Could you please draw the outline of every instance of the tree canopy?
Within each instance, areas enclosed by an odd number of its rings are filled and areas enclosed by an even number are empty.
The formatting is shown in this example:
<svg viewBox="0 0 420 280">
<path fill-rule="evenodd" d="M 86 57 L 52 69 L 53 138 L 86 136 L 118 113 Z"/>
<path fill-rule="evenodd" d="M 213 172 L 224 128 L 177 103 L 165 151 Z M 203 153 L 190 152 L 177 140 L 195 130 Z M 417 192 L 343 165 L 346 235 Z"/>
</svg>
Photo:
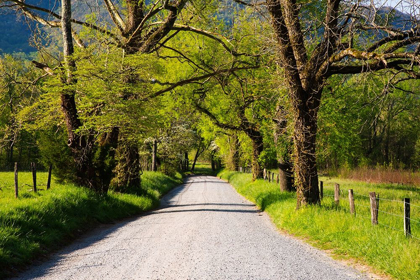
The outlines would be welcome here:
<svg viewBox="0 0 420 280">
<path fill-rule="evenodd" d="M 34 55 L 32 64 L 16 55 L 1 56 L 1 134 L 5 168 L 19 158 L 33 158 L 46 164 L 55 164 L 60 177 L 104 193 L 110 187 L 123 191 L 141 187 L 141 168 L 159 169 L 169 173 L 187 169 L 200 155 L 215 168 L 221 159 L 228 168 L 251 166 L 254 180 L 261 178 L 263 168 L 278 168 L 282 176 L 282 190 L 297 190 L 297 207 L 319 202 L 318 169 L 379 165 L 416 169 L 420 165 L 419 108 L 420 21 L 414 11 L 410 16 L 391 8 L 377 7 L 369 2 L 332 0 L 318 1 L 275 0 L 259 1 L 232 0 L 216 1 L 185 0 L 171 1 L 89 1 L 72 6 L 72 1 L 64 0 L 57 6 L 40 5 L 18 0 L 1 0 L 1 10 L 11 10 L 44 27 L 39 36 L 49 36 Z M 13 152 L 19 146 L 19 157 Z"/>
</svg>

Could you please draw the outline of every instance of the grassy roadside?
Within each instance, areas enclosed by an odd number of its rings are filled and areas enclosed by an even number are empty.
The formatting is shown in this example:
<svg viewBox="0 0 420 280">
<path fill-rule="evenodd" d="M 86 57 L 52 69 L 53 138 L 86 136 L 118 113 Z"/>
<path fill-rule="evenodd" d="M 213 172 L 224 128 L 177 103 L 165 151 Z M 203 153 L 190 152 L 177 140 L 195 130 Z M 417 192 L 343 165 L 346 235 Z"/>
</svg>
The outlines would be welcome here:
<svg viewBox="0 0 420 280">
<path fill-rule="evenodd" d="M 14 192 L 13 173 L 9 172 L 0 173 L 1 182 L 0 187 L 0 279 L 13 274 L 32 260 L 59 248 L 88 229 L 99 223 L 107 223 L 144 212 L 158 206 L 160 197 L 174 187 L 183 182 L 180 175 L 176 178 L 172 178 L 157 172 L 145 172 L 142 176 L 142 186 L 147 195 L 141 196 L 130 194 L 122 194 L 110 192 L 108 196 L 99 196 L 84 188 L 77 187 L 73 185 L 66 185 L 54 184 L 50 190 L 45 191 L 45 186 L 39 186 L 41 190 L 36 193 L 29 191 L 32 178 L 30 173 L 20 172 L 19 177 L 20 194 L 18 199 L 14 198 Z M 46 182 L 47 173 L 37 173 L 38 182 Z"/>
<path fill-rule="evenodd" d="M 323 201 L 321 206 L 310 206 L 296 211 L 296 198 L 294 193 L 282 193 L 276 184 L 261 180 L 251 182 L 251 175 L 237 172 L 222 171 L 218 175 L 232 184 L 240 194 L 244 196 L 270 215 L 277 227 L 294 235 L 305 239 L 318 248 L 332 251 L 334 255 L 341 259 L 351 259 L 359 261 L 372 267 L 378 272 L 385 273 L 397 279 L 417 279 L 420 274 L 420 240 L 412 238 L 408 240 L 401 231 L 395 231 L 387 226 L 397 227 L 402 229 L 400 220 L 396 221 L 390 216 L 380 212 L 379 226 L 371 226 L 368 209 L 364 210 L 366 201 L 365 195 L 372 191 L 380 193 L 382 199 L 397 200 L 404 197 L 410 197 L 413 204 L 420 205 L 420 189 L 398 185 L 355 183 L 348 180 L 336 180 L 324 178 L 325 195 L 333 194 L 333 186 L 336 181 L 344 189 L 342 201 L 339 207 L 335 206 L 333 199 L 327 196 Z M 348 188 L 352 188 L 357 195 L 356 202 L 356 218 L 349 214 L 348 203 L 345 199 Z M 390 201 L 381 201 L 380 210 L 391 213 L 398 213 L 401 204 Z M 420 220 L 420 209 L 412 209 L 412 219 Z M 420 238 L 420 225 L 413 224 L 413 234 Z"/>
</svg>

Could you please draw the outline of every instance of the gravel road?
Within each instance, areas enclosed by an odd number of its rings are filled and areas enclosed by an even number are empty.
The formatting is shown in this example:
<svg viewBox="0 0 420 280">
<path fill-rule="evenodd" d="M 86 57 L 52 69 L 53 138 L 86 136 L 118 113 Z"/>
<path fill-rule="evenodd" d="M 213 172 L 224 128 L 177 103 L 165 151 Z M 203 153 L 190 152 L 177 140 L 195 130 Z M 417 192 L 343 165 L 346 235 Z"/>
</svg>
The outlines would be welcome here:
<svg viewBox="0 0 420 280">
<path fill-rule="evenodd" d="M 240 196 L 229 184 L 211 176 L 195 176 L 188 179 L 185 184 L 175 189 L 164 198 L 160 209 L 134 219 L 94 231 L 51 257 L 49 261 L 22 274 L 18 279 L 175 279 L 296 279 L 367 279 L 366 276 L 329 258 L 326 254 L 302 242 L 279 233 L 265 214 L 258 211 L 255 206 Z"/>
</svg>

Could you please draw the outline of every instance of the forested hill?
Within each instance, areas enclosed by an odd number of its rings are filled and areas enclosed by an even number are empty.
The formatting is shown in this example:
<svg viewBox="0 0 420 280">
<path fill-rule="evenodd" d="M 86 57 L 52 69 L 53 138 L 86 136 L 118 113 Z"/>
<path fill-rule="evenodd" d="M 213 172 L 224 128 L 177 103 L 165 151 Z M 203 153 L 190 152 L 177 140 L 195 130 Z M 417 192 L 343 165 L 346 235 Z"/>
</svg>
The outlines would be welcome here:
<svg viewBox="0 0 420 280">
<path fill-rule="evenodd" d="M 27 23 L 24 18 L 18 18 L 15 13 L 2 11 L 0 15 L 0 53 L 5 53 L 22 52 L 27 53 L 35 51 L 35 48 L 30 46 L 29 41 L 31 34 L 31 28 Z M 35 27 L 32 23 L 31 27 Z"/>
<path fill-rule="evenodd" d="M 4 10 L 0 8 L 0 53 L 7 53 L 20 52 L 29 53 L 35 51 L 35 48 L 30 45 L 31 29 L 35 29 L 36 25 L 32 22 L 27 22 L 25 18 L 21 16 L 18 17 L 14 12 Z M 76 5 L 73 5 L 74 13 L 75 17 L 81 19 L 87 14 L 92 13 L 105 15 L 107 13 L 103 10 L 100 10 L 94 1 L 77 1 Z M 27 3 L 56 10 L 58 6 L 57 1 L 53 0 L 29 0 L 31 1 L 26 1 Z M 401 12 L 396 11 L 395 17 L 392 23 L 395 27 L 404 28 L 404 22 L 410 19 L 410 16 Z M 380 14 L 388 14 L 392 9 L 388 7 L 385 7 L 380 10 Z"/>
<path fill-rule="evenodd" d="M 20 52 L 29 53 L 37 50 L 29 43 L 32 35 L 32 30 L 36 29 L 37 25 L 35 23 L 25 19 L 25 17 L 16 15 L 16 13 L 10 10 L 4 8 L 0 8 L 0 53 L 7 53 Z M 87 0 L 85 1 L 77 1 L 73 5 L 73 16 L 78 19 L 84 19 L 86 14 L 97 14 L 104 15 L 105 11 L 98 8 L 98 6 L 94 0 Z M 60 2 L 56 0 L 27 0 L 26 3 L 57 11 Z"/>
</svg>

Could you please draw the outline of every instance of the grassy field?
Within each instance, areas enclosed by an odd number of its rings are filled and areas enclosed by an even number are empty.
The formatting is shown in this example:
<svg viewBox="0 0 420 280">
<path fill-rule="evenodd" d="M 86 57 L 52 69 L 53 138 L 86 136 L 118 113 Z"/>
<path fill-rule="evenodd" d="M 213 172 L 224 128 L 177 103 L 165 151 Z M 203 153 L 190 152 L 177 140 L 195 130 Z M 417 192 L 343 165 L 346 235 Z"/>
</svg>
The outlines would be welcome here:
<svg viewBox="0 0 420 280">
<path fill-rule="evenodd" d="M 208 163 L 201 162 L 197 162 L 194 169 L 194 172 L 189 171 L 184 173 L 187 175 L 203 175 L 216 176 L 218 172 L 218 170 L 214 171 L 211 169 L 211 165 Z M 191 169 L 191 166 L 190 167 Z"/>
<path fill-rule="evenodd" d="M 321 178 L 324 182 L 324 190 L 325 196 L 321 206 L 309 206 L 296 211 L 296 197 L 294 193 L 281 193 L 277 184 L 261 180 L 251 182 L 251 174 L 224 171 L 217 175 L 227 180 L 236 188 L 238 192 L 267 212 L 278 227 L 286 232 L 305 239 L 315 246 L 332 252 L 335 257 L 342 259 L 348 259 L 370 265 L 376 272 L 381 272 L 398 279 L 418 279 L 420 272 L 420 238 L 420 224 L 415 221 L 420 221 L 420 188 L 394 184 L 376 184 L 355 182 L 330 178 Z M 401 200 L 405 197 L 411 198 L 412 208 L 411 206 L 412 230 L 413 238 L 405 238 L 403 230 L 403 204 Z M 370 221 L 369 202 L 368 194 L 373 191 L 380 194 L 379 225 L 373 226 Z M 352 216 L 349 211 L 348 192 L 350 188 L 354 190 L 356 210 L 356 216 Z M 335 183 L 340 183 L 342 193 L 339 206 L 335 205 L 333 197 L 333 188 Z"/>
<path fill-rule="evenodd" d="M 142 186 L 145 191 L 146 195 L 140 196 L 129 194 L 110 193 L 105 196 L 99 196 L 84 188 L 68 185 L 53 183 L 51 189 L 47 191 L 45 186 L 47 179 L 47 173 L 37 173 L 37 179 L 39 191 L 36 193 L 32 192 L 32 174 L 24 172 L 19 173 L 19 199 L 14 198 L 14 175 L 10 172 L 0 173 L 0 278 L 12 275 L 31 261 L 59 248 L 82 233 L 100 223 L 107 223 L 144 212 L 157 206 L 162 195 L 181 183 L 182 179 L 180 175 L 174 179 L 157 172 L 145 172 L 142 176 Z"/>
</svg>

